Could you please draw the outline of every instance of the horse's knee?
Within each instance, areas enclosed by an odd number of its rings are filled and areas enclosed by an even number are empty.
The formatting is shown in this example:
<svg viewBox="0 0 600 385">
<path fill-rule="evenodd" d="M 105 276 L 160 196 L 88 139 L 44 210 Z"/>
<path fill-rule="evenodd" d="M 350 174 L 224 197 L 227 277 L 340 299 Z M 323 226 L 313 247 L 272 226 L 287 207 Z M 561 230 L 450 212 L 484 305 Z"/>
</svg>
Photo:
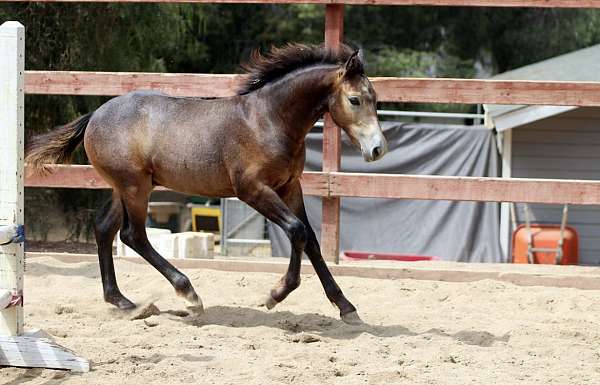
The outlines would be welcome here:
<svg viewBox="0 0 600 385">
<path fill-rule="evenodd" d="M 296 246 L 301 247 L 301 250 L 303 250 L 306 243 L 307 236 L 307 232 L 306 227 L 302 222 L 298 220 L 293 223 L 290 227 L 290 238 L 293 245 Z"/>
</svg>

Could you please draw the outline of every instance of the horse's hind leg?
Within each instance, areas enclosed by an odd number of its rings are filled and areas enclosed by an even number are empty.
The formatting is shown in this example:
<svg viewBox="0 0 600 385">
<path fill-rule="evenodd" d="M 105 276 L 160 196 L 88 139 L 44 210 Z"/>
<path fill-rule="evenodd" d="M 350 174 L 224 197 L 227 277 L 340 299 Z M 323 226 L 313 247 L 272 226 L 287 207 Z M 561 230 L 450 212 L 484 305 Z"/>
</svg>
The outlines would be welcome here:
<svg viewBox="0 0 600 385">
<path fill-rule="evenodd" d="M 104 296 L 105 301 L 114 305 L 123 310 L 135 308 L 135 304 L 122 295 L 117 284 L 114 267 L 112 246 L 114 238 L 121 224 L 122 218 L 122 205 L 119 196 L 114 193 L 110 200 L 106 202 L 97 214 L 95 222 L 95 235 L 98 249 L 98 253 Z"/>
<path fill-rule="evenodd" d="M 148 200 L 152 187 L 150 178 L 137 185 L 129 185 L 120 191 L 124 212 L 123 219 L 123 223 L 120 235 L 123 242 L 134 250 L 139 254 L 162 274 L 172 285 L 176 291 L 176 293 L 184 298 L 200 312 L 203 310 L 201 301 L 191 284 L 190 280 L 159 254 L 152 246 L 147 237 L 145 226 L 147 212 Z"/>
</svg>

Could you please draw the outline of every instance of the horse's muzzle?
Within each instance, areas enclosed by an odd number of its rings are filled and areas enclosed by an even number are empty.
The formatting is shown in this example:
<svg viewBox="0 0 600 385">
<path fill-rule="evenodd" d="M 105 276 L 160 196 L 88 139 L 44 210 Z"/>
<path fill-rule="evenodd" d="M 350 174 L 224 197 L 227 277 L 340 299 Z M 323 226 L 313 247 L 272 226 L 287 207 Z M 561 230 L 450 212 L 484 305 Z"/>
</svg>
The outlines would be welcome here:
<svg viewBox="0 0 600 385">
<path fill-rule="evenodd" d="M 365 161 L 369 162 L 378 160 L 382 158 L 386 154 L 388 150 L 387 143 L 386 139 L 382 136 L 372 141 L 374 143 L 366 148 L 363 148 L 363 156 Z"/>
</svg>

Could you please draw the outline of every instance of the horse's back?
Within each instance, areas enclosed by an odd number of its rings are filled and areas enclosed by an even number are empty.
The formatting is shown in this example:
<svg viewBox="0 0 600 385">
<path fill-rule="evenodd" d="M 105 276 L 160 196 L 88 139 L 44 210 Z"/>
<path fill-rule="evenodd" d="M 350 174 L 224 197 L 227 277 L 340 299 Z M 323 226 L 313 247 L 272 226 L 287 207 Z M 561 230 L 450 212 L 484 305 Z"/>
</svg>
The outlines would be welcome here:
<svg viewBox="0 0 600 385">
<path fill-rule="evenodd" d="M 149 91 L 135 91 L 112 99 L 100 107 L 93 115 L 89 122 L 84 141 L 86 151 L 91 162 L 103 176 L 110 178 L 119 175 L 143 172 L 152 175 L 153 183 L 163 185 L 182 191 L 186 185 L 212 185 L 215 191 L 202 191 L 208 195 L 232 193 L 227 177 L 223 178 L 225 174 L 223 140 L 227 127 L 239 126 L 236 104 L 230 100 L 173 97 L 159 92 Z M 187 192 L 200 192 L 187 189 Z"/>
</svg>

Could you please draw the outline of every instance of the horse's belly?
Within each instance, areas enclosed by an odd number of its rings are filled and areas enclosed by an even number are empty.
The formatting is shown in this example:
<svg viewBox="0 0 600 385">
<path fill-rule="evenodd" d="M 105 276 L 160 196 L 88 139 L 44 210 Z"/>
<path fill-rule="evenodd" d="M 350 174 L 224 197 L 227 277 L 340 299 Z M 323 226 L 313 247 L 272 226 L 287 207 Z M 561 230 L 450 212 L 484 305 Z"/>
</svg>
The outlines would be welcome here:
<svg viewBox="0 0 600 385">
<path fill-rule="evenodd" d="M 171 166 L 166 169 L 160 167 L 156 167 L 153 174 L 153 180 L 154 184 L 163 186 L 176 191 L 193 195 L 197 195 L 211 197 L 226 197 L 233 196 L 234 192 L 227 172 L 223 167 L 213 163 L 208 162 L 201 164 Z"/>
</svg>

